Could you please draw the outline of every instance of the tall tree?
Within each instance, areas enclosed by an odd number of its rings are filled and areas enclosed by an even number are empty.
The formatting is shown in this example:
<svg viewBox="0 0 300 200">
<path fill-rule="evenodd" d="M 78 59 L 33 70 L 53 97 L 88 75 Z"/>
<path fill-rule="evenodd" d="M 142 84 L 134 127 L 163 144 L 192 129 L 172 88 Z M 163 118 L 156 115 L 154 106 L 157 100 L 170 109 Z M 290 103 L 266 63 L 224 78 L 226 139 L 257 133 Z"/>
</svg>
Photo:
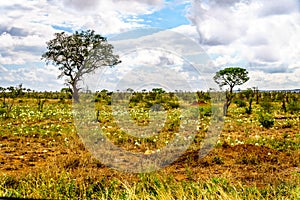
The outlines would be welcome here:
<svg viewBox="0 0 300 200">
<path fill-rule="evenodd" d="M 246 69 L 238 67 L 228 67 L 230 68 L 226 68 L 217 72 L 213 78 L 214 80 L 220 87 L 221 88 L 224 86 L 228 86 L 229 88 L 229 92 L 227 88 L 226 93 L 226 101 L 224 105 L 224 115 L 227 115 L 227 110 L 230 105 L 233 98 L 233 88 L 237 85 L 241 85 L 248 81 L 249 79 L 248 75 L 248 71 Z"/>
<path fill-rule="evenodd" d="M 113 55 L 113 46 L 107 42 L 107 39 L 96 33 L 92 30 L 88 30 L 86 31 L 76 32 L 70 35 L 64 32 L 59 33 L 55 33 L 55 38 L 47 42 L 47 51 L 42 55 L 42 59 L 44 59 L 47 64 L 51 63 L 59 67 L 61 73 L 58 78 L 66 77 L 65 81 L 70 88 L 72 92 L 73 98 L 75 102 L 79 102 L 79 92 L 81 88 L 79 88 L 78 83 L 81 79 L 83 75 L 89 73 L 94 72 L 98 68 L 105 66 L 114 66 L 120 63 L 118 55 Z"/>
</svg>

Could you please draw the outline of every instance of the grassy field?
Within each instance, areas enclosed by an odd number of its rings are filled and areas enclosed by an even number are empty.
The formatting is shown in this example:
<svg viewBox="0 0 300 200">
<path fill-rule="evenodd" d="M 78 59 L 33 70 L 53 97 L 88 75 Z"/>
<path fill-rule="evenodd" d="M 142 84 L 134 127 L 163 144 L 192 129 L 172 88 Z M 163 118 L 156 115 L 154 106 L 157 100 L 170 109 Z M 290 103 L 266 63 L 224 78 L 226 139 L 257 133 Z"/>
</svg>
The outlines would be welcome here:
<svg viewBox="0 0 300 200">
<path fill-rule="evenodd" d="M 300 124 L 299 113 L 296 109 L 285 112 L 281 109 L 281 102 L 270 102 L 268 106 L 262 103 L 258 104 L 253 103 L 251 115 L 245 112 L 248 102 L 245 107 L 237 103 L 230 106 L 228 116 L 226 116 L 223 129 L 215 148 L 204 158 L 199 159 L 199 149 L 203 138 L 207 132 L 210 120 L 210 103 L 205 103 L 194 105 L 200 112 L 200 122 L 197 134 L 188 150 L 172 164 L 158 171 L 149 173 L 126 173 L 107 167 L 99 160 L 95 159 L 85 147 L 76 130 L 72 113 L 72 102 L 68 99 L 40 99 L 24 97 L 6 100 L 5 107 L 1 98 L 2 105 L 0 112 L 0 196 L 7 197 L 17 197 L 55 199 L 202 199 L 300 199 Z M 175 100 L 167 111 L 170 121 L 166 120 L 166 124 L 158 137 L 144 138 L 137 138 L 126 135 L 122 130 L 113 123 L 111 109 L 108 102 L 98 99 L 96 105 L 99 126 L 111 141 L 129 151 L 147 154 L 162 148 L 173 138 L 172 134 L 179 126 L 177 118 L 179 112 Z M 131 117 L 140 124 L 147 124 L 149 119 L 140 108 L 145 107 L 134 103 L 130 107 Z"/>
</svg>

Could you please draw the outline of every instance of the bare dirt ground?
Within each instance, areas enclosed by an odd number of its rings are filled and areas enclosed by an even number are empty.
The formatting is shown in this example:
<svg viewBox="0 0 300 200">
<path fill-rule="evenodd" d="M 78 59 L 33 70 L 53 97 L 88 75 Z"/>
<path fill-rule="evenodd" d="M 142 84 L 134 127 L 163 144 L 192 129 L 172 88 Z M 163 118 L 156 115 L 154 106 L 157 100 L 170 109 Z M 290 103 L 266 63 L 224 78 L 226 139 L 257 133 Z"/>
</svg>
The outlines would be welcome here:
<svg viewBox="0 0 300 200">
<path fill-rule="evenodd" d="M 203 158 L 199 159 L 199 152 L 195 150 L 189 150 L 171 165 L 159 171 L 159 173 L 170 175 L 179 181 L 188 180 L 205 180 L 217 177 L 222 177 L 232 181 L 239 181 L 248 185 L 254 185 L 260 187 L 277 182 L 284 181 L 293 181 L 300 172 L 300 150 L 291 153 L 278 151 L 267 147 L 248 144 L 241 144 L 232 146 L 225 143 L 220 147 L 216 148 Z M 79 138 L 74 137 L 65 142 L 63 138 L 50 139 L 46 138 L 22 137 L 17 136 L 11 137 L 0 136 L 0 171 L 2 175 L 13 175 L 11 176 L 25 175 L 29 173 L 38 173 L 46 170 L 63 171 L 70 171 L 75 179 L 81 179 L 85 177 L 121 177 L 121 179 L 134 180 L 135 174 L 122 173 L 104 166 L 101 162 L 93 158 L 90 154 L 84 147 Z"/>
</svg>

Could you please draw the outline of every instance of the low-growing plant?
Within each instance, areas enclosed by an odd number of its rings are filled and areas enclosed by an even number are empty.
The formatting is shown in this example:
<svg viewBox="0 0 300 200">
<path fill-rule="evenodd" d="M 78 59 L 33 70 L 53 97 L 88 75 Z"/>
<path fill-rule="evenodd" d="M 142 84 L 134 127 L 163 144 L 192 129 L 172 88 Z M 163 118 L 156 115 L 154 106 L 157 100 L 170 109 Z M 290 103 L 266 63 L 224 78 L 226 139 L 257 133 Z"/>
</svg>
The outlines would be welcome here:
<svg viewBox="0 0 300 200">
<path fill-rule="evenodd" d="M 246 102 L 242 100 L 238 99 L 237 98 L 234 102 L 237 106 L 238 107 L 246 107 Z"/>
<path fill-rule="evenodd" d="M 252 112 L 252 106 L 253 98 L 250 98 L 249 101 L 249 107 L 246 107 L 245 110 L 246 115 L 247 114 L 251 114 Z"/>
<path fill-rule="evenodd" d="M 292 120 L 289 119 L 285 121 L 281 126 L 281 128 L 285 129 L 286 128 L 292 128 L 294 124 Z"/>
<path fill-rule="evenodd" d="M 214 156 L 216 157 L 213 157 L 212 162 L 219 165 L 224 164 L 224 162 L 222 158 L 218 156 Z"/>
<path fill-rule="evenodd" d="M 296 113 L 300 111 L 300 103 L 297 101 L 290 101 L 287 106 L 287 110 L 292 114 Z"/>
<path fill-rule="evenodd" d="M 4 117 L 6 119 L 10 117 L 10 114 L 12 111 L 14 103 L 14 98 L 11 103 L 3 103 L 3 104 L 0 108 L 0 116 Z"/>
<path fill-rule="evenodd" d="M 6 109 L 4 107 L 0 107 L 0 116 L 4 115 L 6 113 Z"/>
<path fill-rule="evenodd" d="M 271 102 L 266 100 L 265 100 L 261 102 L 260 105 L 263 111 L 267 113 L 271 113 L 272 109 L 273 111 L 273 106 Z"/>
<path fill-rule="evenodd" d="M 261 113 L 260 111 L 258 120 L 260 124 L 260 125 L 264 127 L 265 128 L 270 128 L 274 126 L 274 122 L 275 122 L 274 116 L 268 113 Z"/>
<path fill-rule="evenodd" d="M 203 116 L 207 117 L 212 115 L 212 108 L 210 107 L 206 107 L 208 106 L 202 107 L 200 105 L 199 109 L 200 115 Z"/>
</svg>

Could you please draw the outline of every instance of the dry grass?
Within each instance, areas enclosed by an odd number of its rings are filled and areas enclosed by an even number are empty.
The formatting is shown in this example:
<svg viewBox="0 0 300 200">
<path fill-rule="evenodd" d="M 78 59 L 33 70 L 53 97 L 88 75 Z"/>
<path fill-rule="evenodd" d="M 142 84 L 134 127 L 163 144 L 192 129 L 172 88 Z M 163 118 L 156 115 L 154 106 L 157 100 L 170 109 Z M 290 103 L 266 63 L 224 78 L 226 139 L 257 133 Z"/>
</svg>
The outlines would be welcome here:
<svg viewBox="0 0 300 200">
<path fill-rule="evenodd" d="M 71 112 L 71 103 L 60 103 L 56 101 L 46 101 L 42 112 L 37 111 L 36 102 L 27 100 L 15 105 L 11 118 L 0 120 L 0 196 L 36 198 L 71 199 L 77 198 L 86 199 L 222 199 L 299 199 L 300 189 L 300 139 L 299 118 L 277 119 L 273 128 L 267 129 L 260 127 L 256 114 L 247 115 L 239 108 L 232 107 L 229 112 L 230 116 L 226 118 L 223 132 L 215 149 L 203 158 L 199 160 L 199 147 L 202 137 L 206 134 L 205 126 L 199 130 L 198 135 L 188 151 L 171 165 L 157 172 L 148 174 L 133 174 L 121 172 L 109 168 L 91 156 L 76 133 Z M 140 141 L 140 146 L 136 149 L 135 140 L 128 137 L 124 138 L 126 148 L 141 152 L 148 148 L 161 147 L 166 138 L 166 134 L 157 144 Z M 103 123 L 110 123 L 110 121 L 104 119 Z M 259 109 L 258 105 L 252 109 Z"/>
</svg>

